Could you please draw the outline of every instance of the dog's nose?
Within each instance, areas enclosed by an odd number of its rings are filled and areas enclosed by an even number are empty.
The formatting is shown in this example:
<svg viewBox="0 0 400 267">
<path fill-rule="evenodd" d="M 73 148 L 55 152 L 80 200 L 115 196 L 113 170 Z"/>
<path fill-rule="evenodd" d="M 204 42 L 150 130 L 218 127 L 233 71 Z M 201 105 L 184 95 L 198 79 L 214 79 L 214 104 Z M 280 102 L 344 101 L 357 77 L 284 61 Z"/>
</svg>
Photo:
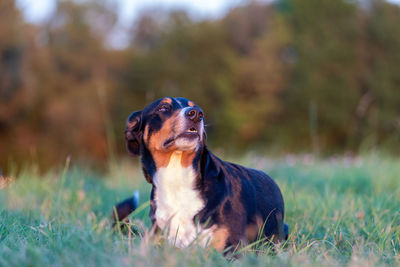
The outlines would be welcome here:
<svg viewBox="0 0 400 267">
<path fill-rule="evenodd" d="M 185 112 L 186 117 L 193 121 L 194 122 L 198 122 L 202 120 L 204 115 L 203 116 L 203 112 L 198 108 L 194 107 L 189 109 Z"/>
</svg>

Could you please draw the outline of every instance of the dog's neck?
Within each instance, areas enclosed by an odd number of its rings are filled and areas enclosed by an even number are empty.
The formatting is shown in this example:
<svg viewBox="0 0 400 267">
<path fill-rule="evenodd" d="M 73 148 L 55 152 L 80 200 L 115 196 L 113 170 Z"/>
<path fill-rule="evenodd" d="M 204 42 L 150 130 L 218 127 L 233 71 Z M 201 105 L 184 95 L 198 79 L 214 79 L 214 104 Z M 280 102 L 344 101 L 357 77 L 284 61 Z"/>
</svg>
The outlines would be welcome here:
<svg viewBox="0 0 400 267">
<path fill-rule="evenodd" d="M 142 164 L 142 168 L 147 181 L 155 186 L 153 179 L 154 180 L 156 172 L 161 169 L 165 168 L 172 163 L 179 163 L 183 168 L 192 167 L 196 173 L 201 176 L 199 171 L 200 169 L 200 156 L 205 148 L 206 147 L 202 146 L 198 151 L 170 151 L 166 152 L 156 151 L 151 151 L 144 147 L 141 160 Z"/>
<path fill-rule="evenodd" d="M 169 159 L 163 159 L 163 165 L 156 163 L 157 169 L 153 178 L 154 185 L 158 188 L 161 183 L 169 182 L 174 183 L 178 181 L 175 181 L 180 179 L 176 178 L 180 176 L 184 173 L 190 172 L 190 180 L 194 179 L 195 173 L 191 164 L 183 164 L 182 160 L 184 159 L 184 153 L 181 151 L 174 151 L 165 156 Z M 184 179 L 187 180 L 189 179 Z"/>
<path fill-rule="evenodd" d="M 187 166 L 182 165 L 182 161 L 184 156 L 183 152 L 172 152 L 167 166 L 158 168 L 153 178 L 153 183 L 155 187 L 155 200 L 157 207 L 155 215 L 157 224 L 161 229 L 169 231 L 168 236 L 168 240 L 172 242 L 176 242 L 175 246 L 182 247 L 186 246 L 195 239 L 198 230 L 194 222 L 194 217 L 204 206 L 204 202 L 196 188 L 196 181 L 198 176 L 191 164 Z"/>
</svg>

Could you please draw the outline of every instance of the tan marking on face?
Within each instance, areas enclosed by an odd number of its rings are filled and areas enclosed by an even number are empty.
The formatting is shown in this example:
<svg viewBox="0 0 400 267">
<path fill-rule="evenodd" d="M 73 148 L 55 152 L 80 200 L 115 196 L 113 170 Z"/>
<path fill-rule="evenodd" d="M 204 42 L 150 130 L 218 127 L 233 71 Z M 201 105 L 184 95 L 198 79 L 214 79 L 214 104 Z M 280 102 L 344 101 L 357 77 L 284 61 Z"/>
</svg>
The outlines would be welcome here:
<svg viewBox="0 0 400 267">
<path fill-rule="evenodd" d="M 217 251 L 222 252 L 225 248 L 227 240 L 229 236 L 229 232 L 227 228 L 225 227 L 219 227 L 218 230 L 217 228 L 213 234 L 212 242 L 211 243 L 212 245 Z"/>
<path fill-rule="evenodd" d="M 161 103 L 167 103 L 172 105 L 172 99 L 170 98 L 163 98 L 165 99 L 161 100 Z"/>
<path fill-rule="evenodd" d="M 169 138 L 173 137 L 173 131 L 174 123 L 178 114 L 179 114 L 179 111 L 175 111 L 171 116 L 171 117 L 166 120 L 162 123 L 162 125 L 161 129 L 156 132 L 151 133 L 151 134 L 148 138 L 148 147 L 151 152 L 163 150 L 163 145 L 165 141 Z"/>
<path fill-rule="evenodd" d="M 145 126 L 144 133 L 144 141 L 147 147 L 151 153 L 156 164 L 156 167 L 159 168 L 166 167 L 170 160 L 172 153 L 178 149 L 179 149 L 180 142 L 173 143 L 167 148 L 164 147 L 164 144 L 168 139 L 173 138 L 182 131 L 185 124 L 182 120 L 182 112 L 184 112 L 184 109 L 179 109 L 174 112 L 169 118 L 162 123 L 161 129 L 156 132 L 150 132 L 148 124 Z M 196 151 L 191 151 L 182 151 L 181 163 L 182 167 L 187 167 L 191 165 L 196 155 Z M 166 98 L 165 101 L 171 100 L 172 99 Z"/>
<path fill-rule="evenodd" d="M 155 151 L 151 153 L 153 154 L 152 155 L 156 165 L 157 169 L 160 168 L 167 167 L 170 160 L 171 156 L 173 152 L 167 152 Z"/>
<path fill-rule="evenodd" d="M 163 122 L 162 128 L 158 131 L 150 134 L 149 133 L 148 125 L 146 125 L 144 134 L 146 144 L 151 153 L 156 164 L 157 168 L 165 167 L 168 165 L 172 152 L 173 151 L 164 151 L 163 146 L 164 142 L 169 138 L 173 137 L 173 129 L 175 120 L 179 113 L 179 111 L 177 111 L 172 114 L 170 118 Z M 167 101 L 172 99 L 166 98 Z"/>
<path fill-rule="evenodd" d="M 144 133 L 143 138 L 145 143 L 149 143 L 149 136 L 150 138 L 149 133 L 149 127 L 150 126 L 146 125 L 144 131 Z"/>
<path fill-rule="evenodd" d="M 195 105 L 192 101 L 188 101 L 188 104 L 190 107 L 194 107 Z"/>
</svg>

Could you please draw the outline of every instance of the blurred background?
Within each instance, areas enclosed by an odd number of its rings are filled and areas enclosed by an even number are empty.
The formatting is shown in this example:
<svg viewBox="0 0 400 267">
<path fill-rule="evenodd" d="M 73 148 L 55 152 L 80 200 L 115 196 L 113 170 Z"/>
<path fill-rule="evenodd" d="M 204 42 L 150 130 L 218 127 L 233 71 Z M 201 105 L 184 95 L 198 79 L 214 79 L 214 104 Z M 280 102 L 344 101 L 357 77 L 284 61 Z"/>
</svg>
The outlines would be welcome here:
<svg viewBox="0 0 400 267">
<path fill-rule="evenodd" d="M 208 142 L 213 149 L 232 155 L 250 151 L 271 156 L 289 153 L 311 153 L 322 156 L 344 153 L 360 153 L 378 149 L 398 156 L 400 149 L 400 1 L 354 0 L 201 1 L 167 0 L 163 1 L 55 0 L 0 0 L 0 167 L 5 173 L 11 165 L 34 163 L 44 170 L 64 162 L 69 155 L 73 161 L 101 166 L 110 161 L 126 155 L 123 137 L 125 121 L 130 112 L 139 110 L 152 101 L 165 96 L 181 96 L 191 99 L 202 107 L 206 114 Z"/>
</svg>

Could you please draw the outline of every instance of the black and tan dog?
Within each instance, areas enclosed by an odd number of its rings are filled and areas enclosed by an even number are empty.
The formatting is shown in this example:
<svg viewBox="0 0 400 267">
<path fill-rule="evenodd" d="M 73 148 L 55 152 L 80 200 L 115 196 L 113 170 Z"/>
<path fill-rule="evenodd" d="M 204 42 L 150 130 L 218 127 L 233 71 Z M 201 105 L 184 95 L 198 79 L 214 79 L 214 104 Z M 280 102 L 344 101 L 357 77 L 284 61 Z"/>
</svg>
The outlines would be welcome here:
<svg viewBox="0 0 400 267">
<path fill-rule="evenodd" d="M 289 228 L 283 223 L 284 215 L 284 203 L 279 187 L 271 178 L 261 171 L 248 168 L 221 160 L 209 151 L 206 145 L 203 115 L 201 108 L 185 98 L 163 98 L 152 103 L 140 111 L 132 113 L 128 118 L 125 133 L 127 149 L 133 156 L 140 156 L 145 178 L 152 185 L 150 211 L 150 217 L 153 224 L 153 229 L 168 230 L 167 238 L 170 243 L 178 247 L 185 247 L 195 241 L 205 245 L 209 243 L 219 251 L 256 240 L 262 230 L 262 235 L 273 241 L 281 241 L 287 238 Z M 116 205 L 117 215 L 120 221 L 130 214 L 136 207 L 135 199 L 132 197 Z"/>
</svg>

